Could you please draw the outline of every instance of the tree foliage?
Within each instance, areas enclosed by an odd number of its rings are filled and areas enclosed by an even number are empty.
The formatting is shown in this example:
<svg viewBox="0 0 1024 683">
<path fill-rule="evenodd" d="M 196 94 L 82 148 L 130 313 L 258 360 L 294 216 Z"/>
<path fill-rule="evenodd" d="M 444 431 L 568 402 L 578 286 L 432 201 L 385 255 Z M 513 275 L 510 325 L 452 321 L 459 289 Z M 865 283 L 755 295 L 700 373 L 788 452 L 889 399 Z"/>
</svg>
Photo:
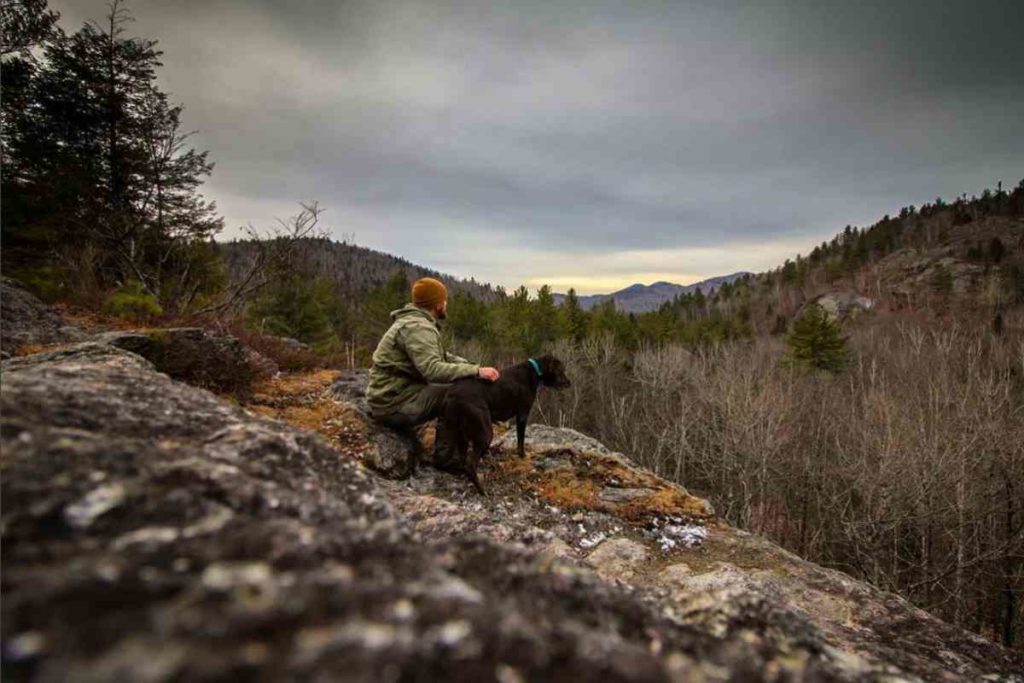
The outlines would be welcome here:
<svg viewBox="0 0 1024 683">
<path fill-rule="evenodd" d="M 181 106 L 172 105 L 156 83 L 161 54 L 153 40 L 128 36 L 127 27 L 132 18 L 119 0 L 114 1 L 103 25 L 89 22 L 72 34 L 42 29 L 49 16 L 38 2 L 23 3 L 25 32 L 40 40 L 41 58 L 36 62 L 16 50 L 3 60 L 3 233 L 6 265 L 44 265 L 75 261 L 69 273 L 97 282 L 106 289 L 133 280 L 163 303 L 176 308 L 188 306 L 209 283 L 209 258 L 194 246 L 207 241 L 223 227 L 212 202 L 204 201 L 198 190 L 213 168 L 206 155 L 189 146 L 189 134 L 181 130 Z"/>
<path fill-rule="evenodd" d="M 804 314 L 793 323 L 792 329 L 786 338 L 790 359 L 796 364 L 835 373 L 840 371 L 847 365 L 849 358 L 847 339 L 843 336 L 838 322 L 834 320 L 819 306 L 811 305 Z"/>
<path fill-rule="evenodd" d="M 332 351 L 338 342 L 335 330 L 335 315 L 339 307 L 333 284 L 325 278 L 310 280 L 296 274 L 284 279 L 274 287 L 269 289 L 249 306 L 248 315 L 251 327 L 261 333 L 277 336 L 293 338 L 313 346 L 324 352 Z"/>
</svg>

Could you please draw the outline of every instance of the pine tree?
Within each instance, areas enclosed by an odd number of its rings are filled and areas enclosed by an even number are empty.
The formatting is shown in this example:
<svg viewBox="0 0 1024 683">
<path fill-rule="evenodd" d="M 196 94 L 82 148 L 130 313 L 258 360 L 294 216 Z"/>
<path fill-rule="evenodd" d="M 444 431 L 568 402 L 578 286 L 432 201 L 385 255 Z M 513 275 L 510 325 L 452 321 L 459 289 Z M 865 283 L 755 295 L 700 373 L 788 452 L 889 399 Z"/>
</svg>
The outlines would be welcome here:
<svg viewBox="0 0 1024 683">
<path fill-rule="evenodd" d="M 531 303 L 530 320 L 530 353 L 538 353 L 545 344 L 553 341 L 560 335 L 558 310 L 555 305 L 551 288 L 547 285 L 543 285 L 538 291 L 536 299 Z"/>
<path fill-rule="evenodd" d="M 802 316 L 793 323 L 792 329 L 786 338 L 790 360 L 796 364 L 837 373 L 847 365 L 849 358 L 847 339 L 843 336 L 838 322 L 833 320 L 821 307 L 812 304 Z"/>
<path fill-rule="evenodd" d="M 586 338 L 587 328 L 587 315 L 580 305 L 578 297 L 574 288 L 570 288 L 563 304 L 563 308 L 565 317 L 568 336 L 576 343 L 582 342 Z"/>
<path fill-rule="evenodd" d="M 465 292 L 457 291 L 451 295 L 448 306 L 447 318 L 444 324 L 445 331 L 457 340 L 488 339 L 490 335 L 488 309 L 487 305 Z"/>
<path fill-rule="evenodd" d="M 46 0 L 5 0 L 0 6 L 0 23 L 3 27 L 1 52 L 3 56 L 17 55 L 26 60 L 31 60 L 31 49 L 51 39 L 57 31 L 56 23 L 60 15 L 56 12 L 48 9 Z"/>
<path fill-rule="evenodd" d="M 249 306 L 247 313 L 251 325 L 261 333 L 294 338 L 302 342 L 316 346 L 321 351 L 330 350 L 337 340 L 332 323 L 333 316 L 339 305 L 333 284 L 328 278 L 309 279 L 298 274 L 293 274 L 268 291 Z"/>
<path fill-rule="evenodd" d="M 357 327 L 360 337 L 364 343 L 371 346 L 376 344 L 382 334 L 387 330 L 391 323 L 391 312 L 400 308 L 409 301 L 411 286 L 404 270 L 396 270 L 384 284 L 371 290 L 366 296 L 360 308 L 360 313 Z"/>
<path fill-rule="evenodd" d="M 933 291 L 941 296 L 948 296 L 953 292 L 954 286 L 954 282 L 952 274 L 944 264 L 938 263 L 933 269 L 930 278 L 930 284 Z"/>
<path fill-rule="evenodd" d="M 206 242 L 223 227 L 212 203 L 203 200 L 197 190 L 212 168 L 204 153 L 187 147 L 188 135 L 180 132 L 181 107 L 172 106 L 156 83 L 161 54 L 154 41 L 125 35 L 130 16 L 118 0 L 113 1 L 104 25 L 89 23 L 70 36 L 59 35 L 45 43 L 39 66 L 4 69 L 4 238 L 18 248 L 13 255 L 45 253 L 50 260 L 73 259 L 80 270 L 88 269 L 104 287 L 136 279 L 146 291 L 171 304 L 195 297 L 205 259 L 195 260 L 194 244 Z M 6 96 L 9 71 L 15 88 L 11 100 Z M 95 254 L 89 264 L 81 264 L 81 254 Z"/>
</svg>

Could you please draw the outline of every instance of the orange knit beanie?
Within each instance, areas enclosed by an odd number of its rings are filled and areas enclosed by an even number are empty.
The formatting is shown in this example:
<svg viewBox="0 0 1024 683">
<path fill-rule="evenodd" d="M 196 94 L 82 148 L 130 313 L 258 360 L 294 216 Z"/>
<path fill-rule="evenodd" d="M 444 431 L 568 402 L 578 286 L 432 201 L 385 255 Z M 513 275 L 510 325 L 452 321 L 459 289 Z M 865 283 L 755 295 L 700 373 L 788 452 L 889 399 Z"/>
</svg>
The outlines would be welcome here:
<svg viewBox="0 0 1024 683">
<path fill-rule="evenodd" d="M 418 306 L 425 308 L 431 308 L 438 305 L 447 299 L 447 290 L 444 284 L 435 278 L 425 277 L 416 281 L 412 287 L 412 302 Z"/>
</svg>

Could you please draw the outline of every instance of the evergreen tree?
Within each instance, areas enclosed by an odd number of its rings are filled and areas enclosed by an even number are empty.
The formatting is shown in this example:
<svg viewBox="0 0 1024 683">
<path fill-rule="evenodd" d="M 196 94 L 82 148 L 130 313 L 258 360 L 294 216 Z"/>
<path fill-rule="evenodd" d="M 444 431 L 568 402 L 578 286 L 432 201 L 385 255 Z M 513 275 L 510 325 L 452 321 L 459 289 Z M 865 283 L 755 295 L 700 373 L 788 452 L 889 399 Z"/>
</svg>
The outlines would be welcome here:
<svg viewBox="0 0 1024 683">
<path fill-rule="evenodd" d="M 161 55 L 154 41 L 126 36 L 125 25 L 132 19 L 119 1 L 115 0 L 103 26 L 90 22 L 69 37 L 61 34 L 45 43 L 39 66 L 5 68 L 4 124 L 3 229 L 5 241 L 15 249 L 4 260 L 21 257 L 74 260 L 78 271 L 89 269 L 103 286 L 137 280 L 146 291 L 175 305 L 181 297 L 193 297 L 203 260 L 195 261 L 195 244 L 207 241 L 222 227 L 213 204 L 203 200 L 197 190 L 212 168 L 205 155 L 186 146 L 188 137 L 180 132 L 180 107 L 173 106 L 155 84 Z M 15 89 L 8 100 L 7 79 L 10 74 Z M 82 254 L 93 254 L 90 263 L 82 263 Z"/>
<path fill-rule="evenodd" d="M 261 333 L 293 338 L 316 347 L 322 351 L 331 350 L 338 341 L 332 323 L 332 318 L 339 305 L 333 283 L 327 278 L 310 279 L 293 273 L 248 306 L 247 314 L 251 325 Z"/>
<path fill-rule="evenodd" d="M 548 285 L 544 285 L 538 291 L 536 299 L 532 302 L 530 320 L 531 333 L 529 353 L 538 353 L 545 344 L 553 341 L 561 335 L 558 312 L 551 289 Z"/>
<path fill-rule="evenodd" d="M 585 339 L 587 331 L 587 317 L 586 313 L 582 308 L 574 288 L 570 288 L 563 304 L 563 308 L 566 321 L 567 334 L 572 341 L 576 343 L 582 342 Z"/>
<path fill-rule="evenodd" d="M 794 363 L 835 373 L 841 371 L 848 364 L 849 356 L 846 338 L 842 335 L 840 327 L 821 307 L 812 304 L 802 316 L 793 323 L 791 332 L 786 336 L 786 342 L 789 348 L 789 357 Z"/>
<path fill-rule="evenodd" d="M 939 263 L 934 266 L 930 279 L 930 284 L 933 291 L 941 296 L 948 296 L 953 292 L 954 286 L 954 282 L 952 274 L 944 264 Z"/>
<path fill-rule="evenodd" d="M 456 292 L 450 297 L 447 316 L 444 326 L 445 330 L 456 339 L 461 340 L 479 339 L 484 340 L 490 337 L 488 308 L 486 304 L 463 292 Z"/>
<path fill-rule="evenodd" d="M 52 39 L 58 32 L 56 24 L 60 14 L 48 9 L 46 0 L 4 0 L 0 6 L 0 24 L 3 28 L 2 33 L 2 46 L 0 52 L 3 56 L 16 55 L 23 59 L 31 60 L 31 49 Z"/>
<path fill-rule="evenodd" d="M 366 345 L 373 346 L 388 328 L 392 321 L 390 313 L 404 306 L 410 299 L 411 286 L 404 270 L 396 270 L 384 284 L 371 290 L 366 296 L 361 305 L 359 319 L 357 326 L 360 338 Z"/>
</svg>

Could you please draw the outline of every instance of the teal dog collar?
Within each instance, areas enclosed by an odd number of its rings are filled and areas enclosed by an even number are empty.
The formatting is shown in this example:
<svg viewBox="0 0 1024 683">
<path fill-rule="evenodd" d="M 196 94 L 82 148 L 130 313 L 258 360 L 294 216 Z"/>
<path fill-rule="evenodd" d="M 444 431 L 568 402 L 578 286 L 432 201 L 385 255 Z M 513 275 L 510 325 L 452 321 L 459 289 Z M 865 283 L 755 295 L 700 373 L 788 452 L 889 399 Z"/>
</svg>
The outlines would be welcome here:
<svg viewBox="0 0 1024 683">
<path fill-rule="evenodd" d="M 533 358 L 529 358 L 528 361 L 533 368 L 536 372 L 538 377 L 542 377 L 542 371 L 540 366 L 538 362 Z"/>
</svg>

